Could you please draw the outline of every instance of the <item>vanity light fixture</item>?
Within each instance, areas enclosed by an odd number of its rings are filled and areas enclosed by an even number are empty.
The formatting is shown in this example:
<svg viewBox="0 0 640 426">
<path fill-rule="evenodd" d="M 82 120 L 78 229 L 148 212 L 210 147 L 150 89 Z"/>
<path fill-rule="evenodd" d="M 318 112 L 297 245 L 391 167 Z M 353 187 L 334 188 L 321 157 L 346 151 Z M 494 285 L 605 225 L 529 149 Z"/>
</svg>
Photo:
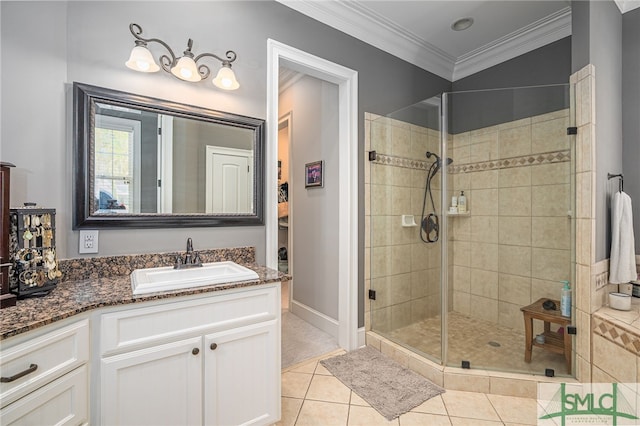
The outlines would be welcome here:
<svg viewBox="0 0 640 426">
<path fill-rule="evenodd" d="M 177 57 L 167 43 L 157 38 L 141 38 L 142 28 L 137 24 L 131 23 L 129 27 L 130 31 L 136 40 L 128 61 L 124 64 L 130 69 L 141 72 L 157 72 L 161 68 L 165 71 L 184 81 L 195 82 L 208 78 L 211 73 L 210 68 L 206 65 L 197 63 L 201 58 L 210 57 L 217 59 L 222 65 L 216 76 L 212 81 L 215 86 L 225 90 L 234 90 L 240 87 L 230 64 L 235 61 L 237 57 L 236 53 L 230 50 L 226 52 L 226 60 L 212 53 L 203 53 L 196 56 L 192 53 L 193 39 L 188 39 L 187 48 L 183 53 L 183 57 Z M 159 57 L 160 66 L 156 63 L 146 44 L 154 42 L 160 44 L 168 51 L 168 55 L 164 54 Z"/>
</svg>

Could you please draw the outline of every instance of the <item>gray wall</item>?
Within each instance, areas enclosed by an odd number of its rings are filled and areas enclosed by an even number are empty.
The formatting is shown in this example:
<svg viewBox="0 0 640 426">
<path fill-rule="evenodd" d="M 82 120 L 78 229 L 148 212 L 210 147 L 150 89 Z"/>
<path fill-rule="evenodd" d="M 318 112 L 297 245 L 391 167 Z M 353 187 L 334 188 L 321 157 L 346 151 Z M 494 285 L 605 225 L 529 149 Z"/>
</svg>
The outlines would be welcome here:
<svg viewBox="0 0 640 426">
<path fill-rule="evenodd" d="M 572 27 L 580 30 L 581 39 L 574 42 L 573 47 L 576 51 L 575 60 L 571 67 L 575 72 L 590 62 L 595 66 L 596 103 L 595 119 L 596 145 L 595 211 L 596 217 L 596 237 L 595 260 L 599 261 L 609 257 L 611 240 L 609 198 L 617 188 L 617 181 L 607 181 L 607 173 L 622 173 L 622 15 L 613 1 L 586 2 L 574 0 L 573 5 Z M 630 42 L 638 49 L 639 45 L 638 40 Z M 589 30 L 588 34 L 583 30 L 586 26 Z M 585 51 L 588 51 L 588 57 L 584 58 Z"/>
<path fill-rule="evenodd" d="M 60 258 L 78 257 L 78 233 L 71 230 L 71 187 L 73 166 L 71 152 L 70 84 L 75 81 L 261 118 L 266 117 L 266 40 L 271 38 L 356 70 L 359 74 L 359 110 L 384 114 L 450 88 L 449 82 L 274 2 L 269 1 L 189 2 L 5 2 L 0 3 L 2 22 L 2 159 L 17 164 L 12 183 L 12 205 L 33 200 L 44 206 L 56 208 L 58 213 L 58 249 Z M 215 89 L 209 81 L 189 85 L 161 72 L 151 75 L 133 72 L 123 65 L 134 43 L 128 28 L 130 22 L 140 23 L 146 36 L 162 38 L 179 52 L 185 47 L 187 38 L 194 38 L 194 51 L 220 53 L 230 48 L 240 55 L 233 67 L 242 87 L 231 94 Z M 183 247 L 186 237 L 193 236 L 196 249 L 248 245 L 256 246 L 259 261 L 265 262 L 265 227 L 239 227 L 234 228 L 139 230 L 103 230 L 100 234 L 100 255 L 127 254 L 174 250 Z M 40 115 L 37 127 L 31 120 L 35 105 L 46 108 L 49 113 Z M 400 84 L 387 85 L 388 75 L 395 75 Z M 363 146 L 363 119 L 360 113 L 360 145 Z M 362 254 L 364 244 L 362 223 L 359 240 Z M 360 190 L 360 209 L 363 216 L 363 196 Z M 151 51 L 161 52 L 156 44 Z M 360 270 L 362 276 L 363 260 L 361 255 Z"/>
<path fill-rule="evenodd" d="M 622 168 L 625 178 L 625 190 L 631 197 L 633 201 L 634 223 L 636 243 L 636 254 L 640 254 L 640 77 L 640 8 L 623 14 L 622 23 L 623 27 L 622 44 L 622 85 L 623 89 L 622 96 L 623 162 Z"/>
<path fill-rule="evenodd" d="M 294 279 L 294 299 L 334 319 L 338 320 L 338 215 L 339 211 L 338 190 L 339 186 L 338 175 L 338 86 L 312 77 L 305 76 L 280 95 L 279 117 L 291 111 L 291 156 L 289 190 L 289 207 L 292 213 L 289 230 L 292 234 L 293 244 L 289 251 Z M 304 188 L 305 164 L 324 159 L 324 187 Z"/>
<path fill-rule="evenodd" d="M 385 114 L 450 89 L 450 82 L 272 1 L 158 2 L 18 2 L 2 1 L 1 6 L 2 104 L 2 159 L 17 164 L 12 180 L 12 205 L 18 205 L 25 201 L 37 201 L 41 206 L 57 208 L 58 224 L 57 246 L 59 258 L 78 258 L 78 232 L 71 229 L 72 199 L 72 174 L 70 85 L 74 81 L 260 118 L 266 117 L 267 38 L 271 38 L 359 72 L 359 154 L 364 156 L 364 111 Z M 240 55 L 233 67 L 241 84 L 240 90 L 229 93 L 215 89 L 209 81 L 193 84 L 182 82 L 162 72 L 151 75 L 134 72 L 123 66 L 134 43 L 128 29 L 130 22 L 140 23 L 146 36 L 161 38 L 180 53 L 189 37 L 194 40 L 194 51 L 221 54 L 231 48 Z M 250 245 L 256 247 L 258 262 L 265 261 L 265 227 L 234 227 L 230 228 L 107 230 L 100 231 L 100 256 L 168 251 L 183 248 L 186 237 L 193 236 L 195 249 Z M 364 248 L 364 219 L 359 223 L 359 294 L 363 294 Z M 359 172 L 359 216 L 364 217 L 363 168 Z M 33 110 L 36 106 L 48 112 L 39 116 L 38 126 L 32 124 Z M 359 300 L 359 325 L 364 325 L 364 302 Z M 388 82 L 390 74 L 394 76 L 394 85 Z M 150 49 L 159 54 L 159 46 Z"/>
<path fill-rule="evenodd" d="M 489 92 L 469 94 L 459 94 L 450 99 L 450 116 L 452 120 L 449 124 L 450 132 L 455 134 L 536 115 L 567 108 L 569 104 L 568 92 L 554 87 L 543 89 L 493 90 Z M 560 40 L 454 82 L 452 86 L 454 92 L 476 90 L 548 85 L 568 84 L 571 71 L 571 36 Z"/>
</svg>

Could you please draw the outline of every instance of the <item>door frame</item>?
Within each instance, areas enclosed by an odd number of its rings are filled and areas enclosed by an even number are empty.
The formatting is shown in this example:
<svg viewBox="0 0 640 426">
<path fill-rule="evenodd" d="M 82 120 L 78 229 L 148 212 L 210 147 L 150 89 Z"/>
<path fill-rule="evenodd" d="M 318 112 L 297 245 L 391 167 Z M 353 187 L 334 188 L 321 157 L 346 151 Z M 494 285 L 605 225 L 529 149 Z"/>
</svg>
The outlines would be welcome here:
<svg viewBox="0 0 640 426">
<path fill-rule="evenodd" d="M 287 243 L 288 251 L 287 256 L 288 270 L 288 274 L 294 277 L 293 256 L 293 209 L 294 207 L 292 199 L 292 174 L 292 147 L 293 143 L 292 136 L 292 111 L 289 111 L 279 117 L 278 126 L 278 134 L 282 127 L 286 126 L 288 137 L 288 156 L 287 160 L 289 165 L 286 180 L 289 186 L 288 195 L 288 216 L 287 221 L 288 225 L 287 236 Z M 293 280 L 289 281 L 287 299 L 288 303 L 287 310 L 291 311 L 294 289 Z M 279 135 L 278 138 L 278 143 L 277 152 L 279 157 Z"/>
<path fill-rule="evenodd" d="M 277 159 L 279 88 L 279 70 L 281 65 L 285 65 L 289 68 L 337 85 L 339 90 L 338 101 L 339 123 L 338 127 L 339 171 L 339 208 L 338 231 L 339 238 L 338 251 L 338 343 L 343 349 L 352 350 L 359 346 L 358 331 L 358 148 L 358 72 L 271 39 L 267 39 L 268 58 L 267 75 L 267 123 L 271 124 L 267 129 L 265 180 L 266 181 L 265 200 L 266 265 L 277 270 L 278 231 L 277 204 Z"/>
</svg>

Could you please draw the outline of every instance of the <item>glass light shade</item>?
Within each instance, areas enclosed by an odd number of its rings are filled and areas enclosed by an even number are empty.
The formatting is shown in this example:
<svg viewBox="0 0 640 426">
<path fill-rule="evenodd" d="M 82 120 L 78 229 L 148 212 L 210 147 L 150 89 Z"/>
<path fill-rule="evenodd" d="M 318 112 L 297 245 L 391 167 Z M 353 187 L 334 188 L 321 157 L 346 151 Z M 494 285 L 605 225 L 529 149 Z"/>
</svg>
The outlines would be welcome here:
<svg viewBox="0 0 640 426">
<path fill-rule="evenodd" d="M 216 76 L 212 81 L 214 85 L 222 89 L 227 90 L 234 90 L 239 88 L 240 86 L 238 82 L 232 69 L 227 66 L 223 66 L 219 71 Z"/>
<path fill-rule="evenodd" d="M 150 51 L 146 47 L 142 46 L 135 46 L 132 50 L 129 59 L 125 64 L 128 68 L 136 71 L 143 72 L 156 72 L 160 69 L 153 58 Z"/>
<path fill-rule="evenodd" d="M 175 66 L 171 68 L 171 73 L 178 78 L 187 81 L 193 82 L 197 82 L 201 80 L 201 76 L 198 71 L 197 66 L 195 62 L 192 58 L 187 56 L 184 56 L 180 58 Z"/>
</svg>

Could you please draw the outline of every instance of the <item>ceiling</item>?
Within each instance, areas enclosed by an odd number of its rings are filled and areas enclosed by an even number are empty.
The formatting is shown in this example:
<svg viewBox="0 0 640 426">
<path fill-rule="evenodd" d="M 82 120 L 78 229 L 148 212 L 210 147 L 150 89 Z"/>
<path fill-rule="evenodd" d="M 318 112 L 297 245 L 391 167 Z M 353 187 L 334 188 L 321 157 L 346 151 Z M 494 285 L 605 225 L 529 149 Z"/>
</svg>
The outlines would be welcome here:
<svg viewBox="0 0 640 426">
<path fill-rule="evenodd" d="M 406 0 L 277 0 L 282 4 L 368 43 L 452 82 L 565 37 L 571 35 L 571 0 L 514 0 L 508 1 Z M 455 31 L 450 28 L 455 20 L 468 17 L 473 18 L 474 24 L 465 31 Z M 615 0 L 622 13 L 640 6 L 640 0 Z"/>
</svg>

